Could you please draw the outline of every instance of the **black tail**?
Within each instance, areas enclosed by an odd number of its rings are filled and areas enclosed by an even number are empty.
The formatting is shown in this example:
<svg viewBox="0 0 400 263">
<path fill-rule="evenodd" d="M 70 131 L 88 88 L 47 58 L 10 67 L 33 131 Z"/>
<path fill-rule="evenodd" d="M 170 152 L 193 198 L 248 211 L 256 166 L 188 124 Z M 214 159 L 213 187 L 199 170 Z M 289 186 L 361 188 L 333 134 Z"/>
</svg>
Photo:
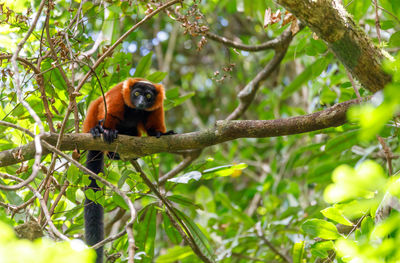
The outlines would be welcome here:
<svg viewBox="0 0 400 263">
<path fill-rule="evenodd" d="M 85 236 L 87 245 L 91 246 L 103 240 L 104 238 L 103 208 L 100 204 L 94 202 L 86 198 L 85 201 L 84 211 L 85 229 Z M 103 171 L 104 160 L 103 156 L 104 156 L 103 152 L 97 151 L 88 151 L 86 163 L 86 167 L 93 172 L 97 174 Z M 103 263 L 103 247 L 99 247 L 101 248 L 96 249 L 97 256 L 96 263 Z M 90 177 L 91 182 L 89 188 L 94 190 L 96 192 L 100 190 L 94 178 Z"/>
</svg>

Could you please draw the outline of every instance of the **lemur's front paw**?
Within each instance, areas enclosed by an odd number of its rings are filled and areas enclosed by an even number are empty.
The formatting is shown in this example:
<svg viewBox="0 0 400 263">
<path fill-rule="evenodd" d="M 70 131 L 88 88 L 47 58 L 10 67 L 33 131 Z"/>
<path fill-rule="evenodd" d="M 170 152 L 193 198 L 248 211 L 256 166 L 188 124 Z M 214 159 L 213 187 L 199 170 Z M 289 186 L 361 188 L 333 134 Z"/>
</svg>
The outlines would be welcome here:
<svg viewBox="0 0 400 263">
<path fill-rule="evenodd" d="M 104 128 L 99 124 L 94 127 L 90 129 L 90 132 L 94 138 L 100 137 L 103 132 L 104 134 Z"/>
<path fill-rule="evenodd" d="M 153 129 L 149 129 L 147 132 L 149 136 L 155 136 L 156 138 L 160 138 L 161 136 L 170 135 L 177 134 L 172 130 L 168 131 L 165 133 L 158 131 L 157 131 Z"/>
<path fill-rule="evenodd" d="M 170 130 L 165 133 L 162 133 L 162 135 L 173 135 L 178 133 L 174 132 L 174 130 Z"/>
<path fill-rule="evenodd" d="M 118 135 L 118 131 L 113 129 L 104 129 L 103 133 L 103 137 L 104 141 L 110 144 L 116 139 L 117 139 Z"/>
</svg>

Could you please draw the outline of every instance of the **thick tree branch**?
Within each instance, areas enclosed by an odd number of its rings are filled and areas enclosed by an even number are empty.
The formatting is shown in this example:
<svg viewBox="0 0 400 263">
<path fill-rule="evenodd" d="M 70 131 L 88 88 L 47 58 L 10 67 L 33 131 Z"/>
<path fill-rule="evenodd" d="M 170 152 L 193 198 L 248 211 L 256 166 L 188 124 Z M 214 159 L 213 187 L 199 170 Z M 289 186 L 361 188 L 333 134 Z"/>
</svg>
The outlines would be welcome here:
<svg viewBox="0 0 400 263">
<path fill-rule="evenodd" d="M 278 51 L 274 56 L 262 70 L 256 75 L 254 79 L 249 82 L 239 93 L 238 96 L 239 100 L 239 104 L 235 110 L 227 117 L 227 120 L 232 120 L 241 117 L 250 105 L 254 98 L 260 86 L 262 81 L 269 77 L 279 66 L 286 53 L 287 49 L 282 50 L 284 51 Z"/>
<path fill-rule="evenodd" d="M 174 152 L 191 149 L 200 149 L 209 146 L 240 138 L 257 138 L 272 137 L 310 132 L 332 127 L 340 126 L 346 122 L 346 112 L 350 106 L 359 103 L 358 99 L 338 104 L 319 112 L 306 115 L 274 120 L 251 120 L 229 121 L 217 121 L 215 126 L 201 131 L 176 135 L 166 136 L 160 138 L 150 137 L 120 136 L 113 144 L 108 144 L 99 139 L 93 139 L 91 134 L 65 134 L 62 140 L 60 150 L 65 151 L 70 151 L 75 149 L 86 150 L 95 150 L 119 152 L 122 157 L 127 158 L 135 158 L 151 154 L 162 152 Z M 35 149 L 32 142 L 20 147 L 0 152 L 0 167 L 18 163 L 24 160 L 28 160 L 33 158 L 35 153 Z M 41 138 L 52 145 L 56 145 L 58 134 L 53 134 L 47 133 Z M 50 153 L 45 151 L 42 154 Z"/>
<path fill-rule="evenodd" d="M 219 36 L 209 31 L 205 33 L 205 36 L 210 39 L 223 44 L 227 46 L 241 50 L 243 50 L 253 52 L 261 51 L 269 49 L 275 49 L 280 48 L 282 44 L 291 40 L 292 36 L 292 34 L 289 27 L 289 29 L 287 30 L 282 34 L 276 38 L 257 45 L 248 45 L 233 41 L 224 37 Z"/>
<path fill-rule="evenodd" d="M 380 50 L 374 45 L 366 34 L 356 25 L 351 17 L 338 0 L 278 0 L 277 2 L 294 14 L 299 19 L 303 22 L 324 41 L 336 56 L 340 60 L 353 76 L 357 78 L 364 87 L 372 92 L 380 91 L 390 81 L 391 77 L 382 70 L 381 63 L 383 56 Z"/>
</svg>

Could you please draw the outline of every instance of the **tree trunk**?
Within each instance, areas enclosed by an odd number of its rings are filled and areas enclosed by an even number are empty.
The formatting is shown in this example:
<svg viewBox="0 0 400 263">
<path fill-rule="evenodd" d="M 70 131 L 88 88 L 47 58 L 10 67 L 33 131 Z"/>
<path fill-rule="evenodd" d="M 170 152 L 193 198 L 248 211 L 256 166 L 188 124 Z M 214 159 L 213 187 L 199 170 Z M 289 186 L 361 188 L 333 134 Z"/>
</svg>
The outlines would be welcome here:
<svg viewBox="0 0 400 263">
<path fill-rule="evenodd" d="M 278 0 L 277 2 L 294 14 L 297 18 L 303 22 L 325 42 L 331 50 L 353 76 L 356 77 L 365 88 L 374 93 L 384 88 L 385 84 L 390 83 L 391 77 L 382 70 L 381 62 L 383 58 L 381 50 L 376 47 L 369 38 L 354 22 L 352 18 L 347 12 L 338 0 Z"/>
</svg>

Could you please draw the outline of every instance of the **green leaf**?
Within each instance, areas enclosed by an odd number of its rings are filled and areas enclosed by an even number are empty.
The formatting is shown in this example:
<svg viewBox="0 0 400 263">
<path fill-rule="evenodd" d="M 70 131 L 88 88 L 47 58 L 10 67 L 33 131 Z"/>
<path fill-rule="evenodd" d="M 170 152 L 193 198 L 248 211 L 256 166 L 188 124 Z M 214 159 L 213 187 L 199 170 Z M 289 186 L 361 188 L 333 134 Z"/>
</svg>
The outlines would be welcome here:
<svg viewBox="0 0 400 263">
<path fill-rule="evenodd" d="M 320 100 L 322 104 L 329 104 L 334 103 L 338 96 L 338 94 L 332 90 L 328 87 L 324 87 L 321 92 L 320 96 Z"/>
<path fill-rule="evenodd" d="M 233 203 L 231 199 L 229 199 L 227 195 L 221 192 L 218 192 L 215 196 L 216 200 L 221 202 L 223 206 L 224 206 L 229 209 L 234 213 L 236 217 L 240 219 L 245 225 L 250 227 L 250 226 L 254 224 L 254 222 L 252 218 L 242 211 L 241 210 L 235 203 Z"/>
<path fill-rule="evenodd" d="M 16 192 L 12 191 L 5 191 L 5 196 L 6 194 L 7 198 L 11 204 L 15 205 L 19 205 L 23 203 L 23 200 L 22 199 Z"/>
<path fill-rule="evenodd" d="M 336 226 L 332 223 L 319 219 L 310 219 L 305 222 L 301 227 L 304 232 L 312 236 L 313 237 L 318 237 L 323 239 L 332 240 L 336 239 L 340 237 L 340 235 L 337 230 Z"/>
<path fill-rule="evenodd" d="M 66 196 L 70 201 L 75 202 L 76 202 L 76 189 L 75 189 L 71 187 L 67 188 L 66 192 Z"/>
<path fill-rule="evenodd" d="M 311 67 L 312 69 L 312 73 L 313 77 L 318 77 L 327 67 L 331 61 L 333 56 L 332 55 L 328 55 L 319 59 L 315 62 L 313 63 Z"/>
<path fill-rule="evenodd" d="M 90 1 L 85 2 L 82 6 L 82 12 L 85 13 L 90 9 L 93 7 L 93 3 Z"/>
<path fill-rule="evenodd" d="M 302 241 L 295 243 L 293 246 L 293 254 L 292 259 L 293 257 L 293 263 L 303 263 L 304 251 L 305 242 L 303 241 Z"/>
<path fill-rule="evenodd" d="M 211 191 L 207 186 L 203 185 L 196 190 L 195 195 L 195 199 L 197 203 L 203 204 L 203 205 L 207 211 L 207 212 L 211 213 L 215 213 L 216 209 L 215 199 Z"/>
<path fill-rule="evenodd" d="M 334 170 L 332 176 L 333 184 L 329 185 L 325 188 L 324 195 L 325 200 L 330 203 L 341 202 L 361 197 L 364 198 L 371 198 L 378 192 L 384 190 L 385 186 L 387 182 L 383 168 L 378 164 L 373 161 L 368 160 L 359 165 L 354 169 L 347 165 L 340 165 Z"/>
<path fill-rule="evenodd" d="M 326 258 L 329 256 L 328 251 L 332 250 L 334 249 L 334 245 L 332 241 L 321 241 L 323 242 L 318 242 L 312 245 L 311 248 L 311 253 L 315 256 L 322 258 Z"/>
<path fill-rule="evenodd" d="M 89 186 L 91 182 L 91 180 L 88 175 L 83 175 L 82 178 L 82 184 L 85 186 Z"/>
<path fill-rule="evenodd" d="M 381 21 L 380 24 L 381 24 L 381 28 L 382 30 L 386 30 L 391 29 L 395 27 L 395 22 L 391 20 L 384 20 L 386 21 Z"/>
<path fill-rule="evenodd" d="M 119 179 L 117 184 L 118 188 L 120 188 L 124 185 L 125 181 L 129 178 L 129 175 L 126 173 L 122 173 Z"/>
<path fill-rule="evenodd" d="M 303 84 L 305 83 L 311 78 L 312 74 L 312 65 L 307 66 L 304 71 L 299 75 L 287 86 L 285 88 L 282 94 L 281 99 L 281 100 L 285 100 L 286 99 L 299 89 L 300 89 Z"/>
<path fill-rule="evenodd" d="M 335 137 L 329 140 L 328 141 L 325 148 L 325 151 L 331 153 L 335 153 L 343 151 L 345 149 L 349 149 L 358 142 L 357 135 L 359 131 L 358 128 L 357 130 L 353 130 L 337 134 Z"/>
<path fill-rule="evenodd" d="M 109 12 L 107 19 L 106 18 L 103 22 L 101 31 L 104 36 L 104 44 L 107 44 L 114 43 L 115 37 L 116 39 L 117 34 L 119 34 L 118 30 L 114 30 L 117 28 L 116 22 L 119 15 L 113 12 Z M 109 59 L 112 60 L 112 59 L 113 58 Z"/>
<path fill-rule="evenodd" d="M 194 255 L 193 250 L 188 246 L 174 246 L 176 247 L 169 248 L 166 253 L 160 256 L 156 259 L 156 263 L 173 263 L 184 259 L 192 255 Z"/>
<path fill-rule="evenodd" d="M 354 16 L 354 20 L 358 22 L 366 13 L 371 4 L 372 3 L 368 0 L 360 0 L 356 1 L 346 0 L 343 4 L 350 13 Z"/>
<path fill-rule="evenodd" d="M 95 199 L 96 203 L 98 203 L 104 206 L 105 204 L 105 197 L 103 191 L 96 191 L 95 194 Z"/>
<path fill-rule="evenodd" d="M 146 254 L 141 256 L 141 260 L 136 260 L 134 261 L 145 263 L 153 261 L 154 253 L 154 244 L 156 233 L 156 227 L 157 211 L 153 204 L 148 206 L 148 207 L 142 216 L 142 220 L 140 220 L 136 226 L 137 232 L 135 239 L 135 243 L 138 248 L 137 254 L 142 251 Z"/>
<path fill-rule="evenodd" d="M 45 238 L 32 242 L 26 239 L 20 239 L 16 237 L 12 228 L 8 225 L 0 221 L 0 229 L 1 237 L 0 241 L 1 253 L 1 262 L 5 263 L 18 262 L 52 263 L 61 262 L 72 262 L 76 263 L 95 262 L 95 251 L 84 246 L 83 242 L 77 242 L 73 243 L 67 242 L 55 242 L 47 238 Z"/>
<path fill-rule="evenodd" d="M 81 173 L 77 167 L 73 165 L 72 165 L 68 168 L 67 173 L 67 177 L 68 181 L 72 184 L 75 185 L 79 182 Z"/>
<path fill-rule="evenodd" d="M 115 193 L 113 195 L 113 199 L 114 203 L 121 207 L 122 208 L 126 210 L 129 210 L 129 208 L 125 201 L 119 194 Z"/>
<path fill-rule="evenodd" d="M 191 171 L 191 172 L 183 174 L 183 175 L 173 178 L 167 180 L 170 182 L 178 183 L 182 184 L 186 184 L 190 182 L 191 180 L 195 180 L 196 181 L 200 180 L 201 176 L 202 176 L 200 172 L 198 171 Z"/>
<path fill-rule="evenodd" d="M 108 6 L 108 9 L 114 13 L 119 14 L 122 12 L 121 7 L 117 5 L 112 5 Z"/>
<path fill-rule="evenodd" d="M 182 238 L 178 231 L 172 224 L 168 216 L 164 211 L 163 214 L 163 219 L 164 229 L 166 233 L 169 238 L 173 243 L 178 245 L 182 240 Z"/>
<path fill-rule="evenodd" d="M 176 213 L 179 217 L 185 224 L 188 228 L 190 233 L 194 240 L 196 244 L 199 248 L 202 253 L 212 262 L 215 262 L 214 254 L 208 241 L 204 234 L 202 232 L 192 220 L 183 213 L 177 209 L 173 208 Z"/>
<path fill-rule="evenodd" d="M 194 91 L 181 96 L 179 96 L 179 91 L 176 87 L 169 92 L 167 90 L 166 97 L 166 98 L 164 102 L 164 106 L 165 110 L 168 110 L 174 107 L 177 107 L 188 99 L 195 95 Z M 177 94 L 175 93 L 178 92 Z"/>
<path fill-rule="evenodd" d="M 173 202 L 181 204 L 185 206 L 193 206 L 198 209 L 203 209 L 201 205 L 199 204 L 194 203 L 191 199 L 185 197 L 180 195 L 171 195 L 166 198 Z"/>
<path fill-rule="evenodd" d="M 176 88 L 168 89 L 166 92 L 166 98 L 170 100 L 171 100 L 175 99 L 179 97 L 179 89 L 178 87 L 174 87 Z"/>
<path fill-rule="evenodd" d="M 235 171 L 240 170 L 242 170 L 248 167 L 248 165 L 244 163 L 240 163 L 240 164 L 220 166 L 204 170 L 203 173 L 203 179 L 209 179 L 217 177 L 221 177 L 228 176 L 232 175 Z"/>
<path fill-rule="evenodd" d="M 156 71 L 158 72 L 155 72 L 146 77 L 149 81 L 156 83 L 158 83 L 162 81 L 168 74 L 167 72 L 162 72 Z"/>
<path fill-rule="evenodd" d="M 96 202 L 96 197 L 95 193 L 93 189 L 87 189 L 85 192 L 85 196 L 90 200 Z"/>
<path fill-rule="evenodd" d="M 375 223 L 373 219 L 370 216 L 366 216 L 361 223 L 361 227 L 360 227 L 362 235 L 363 234 L 368 236 L 374 229 Z"/>
<path fill-rule="evenodd" d="M 321 211 L 321 213 L 326 217 L 343 225 L 352 226 L 353 224 L 353 223 L 343 216 L 343 215 L 340 210 L 336 207 L 329 207 Z"/>
<path fill-rule="evenodd" d="M 400 31 L 398 31 L 394 33 L 390 36 L 389 42 L 389 46 L 392 47 L 399 47 L 400 45 Z"/>
<path fill-rule="evenodd" d="M 151 51 L 150 53 L 140 59 L 140 61 L 139 61 L 134 74 L 134 77 L 142 77 L 142 78 L 146 77 L 151 66 L 152 61 L 151 61 L 153 53 Z"/>
</svg>

